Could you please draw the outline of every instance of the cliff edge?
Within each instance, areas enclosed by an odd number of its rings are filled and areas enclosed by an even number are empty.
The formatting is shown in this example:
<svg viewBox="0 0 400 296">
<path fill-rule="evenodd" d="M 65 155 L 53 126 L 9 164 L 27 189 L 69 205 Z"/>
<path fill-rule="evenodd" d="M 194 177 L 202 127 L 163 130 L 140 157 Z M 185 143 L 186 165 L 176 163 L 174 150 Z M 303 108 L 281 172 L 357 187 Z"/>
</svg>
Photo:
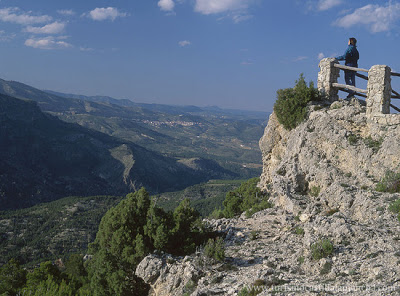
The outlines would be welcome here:
<svg viewBox="0 0 400 296">
<path fill-rule="evenodd" d="M 393 201 L 400 199 L 400 194 L 379 192 L 375 190 L 377 184 L 387 171 L 398 171 L 400 163 L 400 127 L 396 125 L 381 125 L 367 119 L 365 103 L 356 99 L 335 101 L 331 104 L 310 106 L 308 119 L 291 131 L 285 130 L 279 123 L 275 115 L 271 115 L 260 144 L 263 156 L 263 170 L 259 187 L 270 193 L 274 207 L 257 213 L 248 219 L 244 215 L 231 219 L 208 220 L 209 226 L 225 236 L 225 260 L 220 263 L 205 261 L 201 252 L 182 258 L 173 258 L 169 255 L 151 254 L 137 266 L 136 273 L 152 286 L 152 295 L 373 295 L 400 295 L 400 224 L 395 215 L 388 208 Z"/>
</svg>

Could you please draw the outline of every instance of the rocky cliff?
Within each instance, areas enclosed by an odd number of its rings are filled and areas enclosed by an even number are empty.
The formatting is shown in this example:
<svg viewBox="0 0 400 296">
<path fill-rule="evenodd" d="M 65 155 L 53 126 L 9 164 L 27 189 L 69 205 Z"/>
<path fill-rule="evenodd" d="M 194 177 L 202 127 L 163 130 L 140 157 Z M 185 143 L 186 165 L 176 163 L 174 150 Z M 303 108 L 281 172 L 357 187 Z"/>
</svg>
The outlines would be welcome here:
<svg viewBox="0 0 400 296">
<path fill-rule="evenodd" d="M 152 286 L 152 295 L 257 295 L 326 295 L 400 295 L 400 224 L 395 215 L 387 209 L 389 204 L 400 198 L 400 194 L 383 193 L 375 191 L 377 182 L 389 171 L 398 171 L 400 162 L 400 127 L 396 125 L 379 125 L 367 119 L 365 102 L 354 99 L 350 101 L 339 100 L 333 103 L 310 106 L 308 119 L 293 130 L 287 131 L 278 122 L 276 116 L 272 114 L 260 143 L 263 156 L 263 171 L 259 186 L 270 193 L 274 207 L 257 213 L 250 218 L 242 217 L 207 221 L 211 227 L 225 236 L 226 257 L 224 262 L 216 264 L 204 261 L 201 252 L 184 258 L 173 258 L 168 255 L 149 254 L 138 266 L 136 273 Z M 324 247 L 320 246 L 323 242 L 328 244 Z"/>
</svg>

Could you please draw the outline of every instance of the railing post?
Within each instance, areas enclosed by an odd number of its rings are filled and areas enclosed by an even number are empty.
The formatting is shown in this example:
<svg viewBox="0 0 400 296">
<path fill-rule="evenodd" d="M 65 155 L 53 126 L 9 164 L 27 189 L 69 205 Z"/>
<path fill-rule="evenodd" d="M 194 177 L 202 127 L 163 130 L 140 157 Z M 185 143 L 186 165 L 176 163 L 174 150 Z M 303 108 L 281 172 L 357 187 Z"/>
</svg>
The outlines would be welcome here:
<svg viewBox="0 0 400 296">
<path fill-rule="evenodd" d="M 376 115 L 383 114 L 390 114 L 391 86 L 391 68 L 385 65 L 373 65 L 369 71 L 368 74 L 367 99 L 366 98 L 367 108 L 366 113 L 368 117 L 372 118 Z"/>
<path fill-rule="evenodd" d="M 318 74 L 318 89 L 322 95 L 326 96 L 326 99 L 332 102 L 339 100 L 338 93 L 338 89 L 332 86 L 332 83 L 337 83 L 340 69 L 333 66 L 339 62 L 334 58 L 325 58 L 320 61 L 319 65 L 320 71 Z"/>
</svg>

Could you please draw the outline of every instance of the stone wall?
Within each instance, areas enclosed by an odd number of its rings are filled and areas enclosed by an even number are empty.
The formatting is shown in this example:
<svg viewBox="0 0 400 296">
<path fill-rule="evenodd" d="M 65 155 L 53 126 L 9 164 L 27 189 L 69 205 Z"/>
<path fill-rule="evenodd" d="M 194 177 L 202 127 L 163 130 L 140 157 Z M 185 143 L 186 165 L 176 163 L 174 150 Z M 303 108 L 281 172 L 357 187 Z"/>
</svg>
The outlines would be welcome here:
<svg viewBox="0 0 400 296">
<path fill-rule="evenodd" d="M 391 68 L 387 66 L 383 65 L 375 65 L 371 67 L 368 73 L 367 100 L 366 98 L 367 108 L 367 115 L 370 119 L 377 115 L 390 114 L 391 85 Z"/>
<path fill-rule="evenodd" d="M 337 83 L 338 77 L 340 76 L 339 72 L 341 72 L 339 68 L 334 67 L 334 64 L 336 64 L 339 62 L 334 58 L 325 58 L 320 61 L 319 65 L 320 71 L 318 75 L 318 89 L 329 101 L 333 102 L 339 100 L 338 93 L 338 89 L 333 87 L 332 88 L 332 83 Z"/>
<path fill-rule="evenodd" d="M 390 114 L 391 92 L 392 94 L 391 81 L 391 68 L 385 65 L 373 65 L 368 73 L 367 100 L 366 98 L 367 107 L 366 111 L 367 117 L 370 122 L 382 125 L 400 125 L 400 114 Z M 320 70 L 318 77 L 318 90 L 331 102 L 337 101 L 339 99 L 338 92 L 338 88 L 332 86 L 333 83 L 337 83 L 340 69 L 333 66 L 339 62 L 334 58 L 326 58 L 321 60 L 319 64 Z"/>
</svg>

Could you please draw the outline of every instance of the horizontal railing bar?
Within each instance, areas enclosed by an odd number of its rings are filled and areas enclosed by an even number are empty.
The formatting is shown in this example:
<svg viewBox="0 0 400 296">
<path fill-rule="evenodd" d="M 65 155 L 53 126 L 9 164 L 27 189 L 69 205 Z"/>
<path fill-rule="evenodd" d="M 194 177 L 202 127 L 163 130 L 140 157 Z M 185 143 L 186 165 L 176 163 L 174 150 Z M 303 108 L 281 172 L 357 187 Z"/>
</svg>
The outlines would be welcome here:
<svg viewBox="0 0 400 296">
<path fill-rule="evenodd" d="M 361 93 L 353 92 L 349 90 L 345 89 L 339 89 L 342 91 L 349 93 L 354 93 L 352 94 L 360 96 L 366 98 L 367 98 L 367 95 Z"/>
<path fill-rule="evenodd" d="M 362 89 L 354 87 L 354 86 L 340 84 L 336 83 L 332 83 L 333 88 L 334 87 L 347 89 L 355 91 L 361 93 L 365 93 L 366 95 L 367 91 L 367 90 Z"/>
<path fill-rule="evenodd" d="M 368 76 L 358 73 L 355 73 L 356 76 L 362 78 L 366 80 L 368 80 Z"/>
<path fill-rule="evenodd" d="M 339 64 L 334 64 L 334 68 L 335 67 L 345 70 L 359 71 L 364 72 L 369 72 L 369 70 L 361 68 L 357 68 L 343 65 Z"/>
<path fill-rule="evenodd" d="M 392 89 L 392 93 L 396 94 L 395 95 L 400 97 L 400 94 Z"/>
<path fill-rule="evenodd" d="M 390 103 L 390 107 L 391 107 L 397 111 L 400 112 L 400 109 L 395 106 L 391 104 Z"/>
</svg>

